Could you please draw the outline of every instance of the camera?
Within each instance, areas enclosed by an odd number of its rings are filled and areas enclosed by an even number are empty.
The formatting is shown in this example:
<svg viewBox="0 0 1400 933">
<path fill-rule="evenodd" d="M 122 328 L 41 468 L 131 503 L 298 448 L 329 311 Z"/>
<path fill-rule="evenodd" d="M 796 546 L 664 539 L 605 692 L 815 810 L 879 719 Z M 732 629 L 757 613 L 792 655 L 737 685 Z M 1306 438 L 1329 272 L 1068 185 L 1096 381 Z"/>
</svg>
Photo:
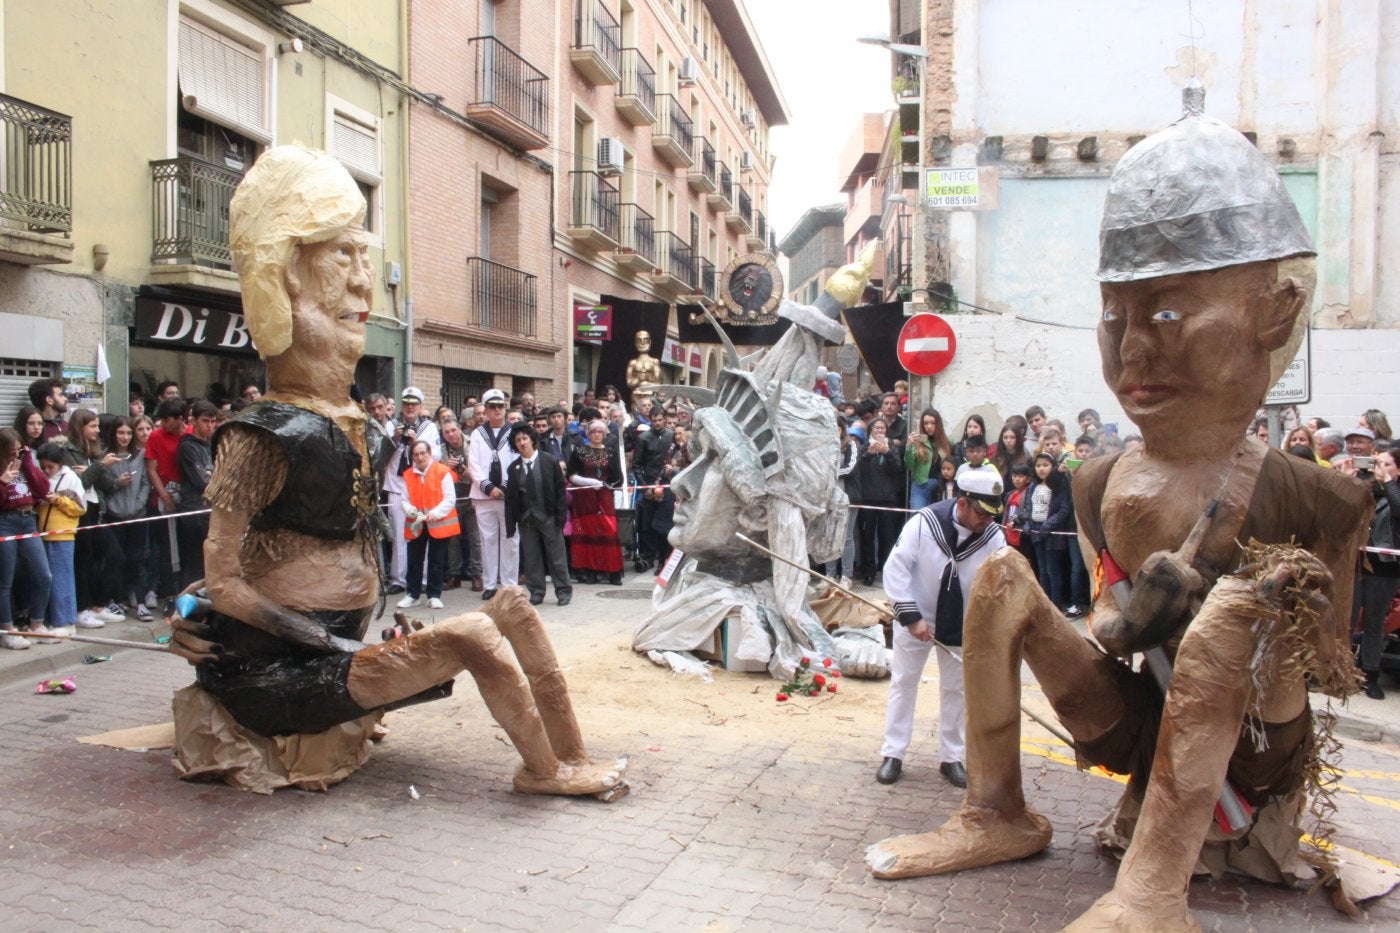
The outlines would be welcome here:
<svg viewBox="0 0 1400 933">
<path fill-rule="evenodd" d="M 1376 464 L 1376 460 L 1374 456 L 1358 456 L 1353 456 L 1353 464 L 1358 470 L 1365 471 L 1370 471 L 1374 470 Z"/>
</svg>

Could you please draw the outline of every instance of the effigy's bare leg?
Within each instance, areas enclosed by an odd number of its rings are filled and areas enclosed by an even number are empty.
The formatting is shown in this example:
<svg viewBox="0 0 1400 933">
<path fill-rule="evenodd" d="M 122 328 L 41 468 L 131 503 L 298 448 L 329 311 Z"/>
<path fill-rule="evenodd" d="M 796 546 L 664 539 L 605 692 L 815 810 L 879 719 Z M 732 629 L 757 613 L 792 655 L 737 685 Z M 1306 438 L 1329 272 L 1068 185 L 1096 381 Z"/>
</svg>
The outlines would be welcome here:
<svg viewBox="0 0 1400 933">
<path fill-rule="evenodd" d="M 505 587 L 482 608 L 509 642 L 528 680 L 530 690 L 554 752 L 561 761 L 572 764 L 587 762 L 588 756 L 562 671 L 537 611 L 530 603 L 526 591 L 520 587 Z"/>
<path fill-rule="evenodd" d="M 510 644 L 527 679 L 535 705 L 553 751 L 564 768 L 572 769 L 578 774 L 603 774 L 610 782 L 606 790 L 594 793 L 601 800 L 611 802 L 627 794 L 628 785 L 624 778 L 626 757 L 616 759 L 609 765 L 595 763 L 589 758 L 563 673 L 539 615 L 523 587 L 504 587 L 484 608 Z M 529 768 L 522 768 L 516 774 L 515 785 L 517 791 L 531 793 L 552 793 Z"/>
<path fill-rule="evenodd" d="M 467 613 L 401 638 L 357 651 L 351 665 L 348 686 L 352 698 L 364 708 L 374 708 L 407 698 L 444 682 L 466 669 L 473 677 L 490 712 L 506 732 L 524 761 L 514 778 L 515 790 L 524 793 L 575 795 L 606 794 L 621 782 L 617 768 L 564 763 L 556 756 L 523 674 L 512 662 L 507 644 L 494 622 L 484 613 Z"/>
<path fill-rule="evenodd" d="M 1052 837 L 1049 821 L 1026 805 L 1022 788 L 1020 750 L 1020 664 L 1026 656 L 1061 719 L 1076 739 L 1087 740 L 1104 735 L 1123 715 L 1123 706 L 1102 665 L 1102 656 L 1066 621 L 1042 591 L 1023 556 L 1007 548 L 988 559 L 979 572 L 970 595 L 964 629 L 964 681 L 966 685 L 968 793 L 961 807 L 936 832 L 888 838 L 867 849 L 866 861 L 875 877 L 893 879 L 944 873 L 1022 858 L 1044 849 Z"/>
<path fill-rule="evenodd" d="M 1207 834 L 1230 759 L 1240 739 L 1240 728 L 1251 693 L 1251 664 L 1259 641 L 1252 628 L 1261 604 L 1253 584 L 1227 577 L 1218 582 L 1182 639 L 1163 715 L 1151 775 L 1136 828 L 1113 887 L 1068 929 L 1077 930 L 1194 930 L 1200 928 L 1187 909 L 1187 885 Z M 1275 658 L 1274 673 L 1280 676 L 1259 709 L 1265 722 L 1287 722 L 1302 713 L 1307 693 L 1299 674 L 1280 675 Z"/>
</svg>

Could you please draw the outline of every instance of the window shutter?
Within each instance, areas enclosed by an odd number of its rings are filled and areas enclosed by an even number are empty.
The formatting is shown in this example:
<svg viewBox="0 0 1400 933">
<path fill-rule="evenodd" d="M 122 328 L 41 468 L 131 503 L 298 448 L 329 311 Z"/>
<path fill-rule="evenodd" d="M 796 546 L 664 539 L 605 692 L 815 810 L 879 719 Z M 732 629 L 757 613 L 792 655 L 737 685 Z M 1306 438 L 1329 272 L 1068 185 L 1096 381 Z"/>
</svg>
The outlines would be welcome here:
<svg viewBox="0 0 1400 933">
<path fill-rule="evenodd" d="M 181 19 L 179 30 L 178 75 L 180 90 L 186 109 L 263 143 L 270 143 L 272 139 L 267 117 L 264 61 L 259 53 L 188 19 Z"/>
<path fill-rule="evenodd" d="M 357 179 L 369 183 L 378 184 L 382 179 L 379 155 L 379 144 L 376 130 L 335 112 L 332 129 L 333 137 L 331 143 L 333 153 Z"/>
</svg>

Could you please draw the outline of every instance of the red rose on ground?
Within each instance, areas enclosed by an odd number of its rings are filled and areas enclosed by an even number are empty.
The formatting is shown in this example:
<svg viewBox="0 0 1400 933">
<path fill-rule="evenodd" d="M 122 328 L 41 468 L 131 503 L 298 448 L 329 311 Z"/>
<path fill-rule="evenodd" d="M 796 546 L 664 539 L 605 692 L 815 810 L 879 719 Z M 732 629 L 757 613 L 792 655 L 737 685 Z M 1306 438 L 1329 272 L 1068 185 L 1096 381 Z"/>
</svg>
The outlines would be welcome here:
<svg viewBox="0 0 1400 933">
<path fill-rule="evenodd" d="M 826 685 L 826 678 L 821 674 L 817 674 L 813 676 L 813 682 L 819 687 Z"/>
<path fill-rule="evenodd" d="M 810 666 L 810 659 L 806 657 L 802 657 L 800 661 L 801 665 L 804 667 Z"/>
<path fill-rule="evenodd" d="M 834 670 L 830 672 L 833 678 L 838 678 L 841 676 L 841 672 L 838 670 Z"/>
<path fill-rule="evenodd" d="M 833 662 L 831 658 L 827 658 L 823 660 L 823 666 L 829 668 L 831 667 Z"/>
<path fill-rule="evenodd" d="M 808 693 L 809 696 L 815 696 L 819 695 L 820 691 L 819 689 L 813 688 Z"/>
<path fill-rule="evenodd" d="M 828 692 L 834 693 L 837 692 L 837 686 L 834 682 L 827 687 Z"/>
<path fill-rule="evenodd" d="M 789 698 L 786 693 L 778 693 L 776 696 L 776 700 L 779 702 L 786 702 Z"/>
</svg>

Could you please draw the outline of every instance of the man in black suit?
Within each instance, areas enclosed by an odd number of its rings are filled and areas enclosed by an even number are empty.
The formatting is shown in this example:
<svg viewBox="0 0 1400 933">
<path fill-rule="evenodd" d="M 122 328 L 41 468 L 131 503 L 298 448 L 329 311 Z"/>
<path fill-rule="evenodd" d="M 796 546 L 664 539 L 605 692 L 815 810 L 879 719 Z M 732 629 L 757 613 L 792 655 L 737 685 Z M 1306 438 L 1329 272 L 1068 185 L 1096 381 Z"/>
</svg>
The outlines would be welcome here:
<svg viewBox="0 0 1400 933">
<path fill-rule="evenodd" d="M 508 536 L 519 533 L 520 576 L 529 592 L 531 605 L 543 603 L 546 590 L 546 573 L 552 578 L 559 606 L 569 605 L 572 589 L 562 532 L 567 516 L 565 479 L 557 461 L 547 453 L 537 449 L 535 433 L 529 423 L 519 422 L 511 428 L 510 443 L 520 456 L 508 466 L 506 486 L 506 528 Z"/>
</svg>

